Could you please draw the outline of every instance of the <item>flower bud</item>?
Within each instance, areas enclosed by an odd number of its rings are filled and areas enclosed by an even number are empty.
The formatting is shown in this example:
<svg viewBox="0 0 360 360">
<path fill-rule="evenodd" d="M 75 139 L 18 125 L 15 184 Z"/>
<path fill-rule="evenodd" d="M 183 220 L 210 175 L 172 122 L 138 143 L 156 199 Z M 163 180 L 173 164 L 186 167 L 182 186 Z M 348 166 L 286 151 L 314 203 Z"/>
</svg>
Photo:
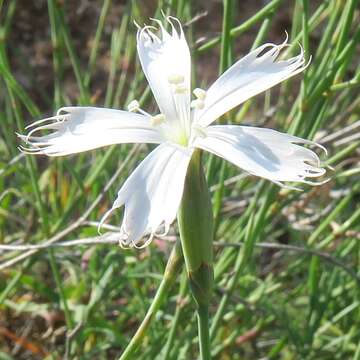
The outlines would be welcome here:
<svg viewBox="0 0 360 360">
<path fill-rule="evenodd" d="M 191 291 L 198 305 L 208 305 L 211 297 L 213 286 L 213 218 L 211 201 L 208 187 L 201 162 L 200 150 L 196 150 L 193 155 L 188 168 L 182 201 L 178 215 L 178 222 L 185 263 L 187 268 Z"/>
</svg>

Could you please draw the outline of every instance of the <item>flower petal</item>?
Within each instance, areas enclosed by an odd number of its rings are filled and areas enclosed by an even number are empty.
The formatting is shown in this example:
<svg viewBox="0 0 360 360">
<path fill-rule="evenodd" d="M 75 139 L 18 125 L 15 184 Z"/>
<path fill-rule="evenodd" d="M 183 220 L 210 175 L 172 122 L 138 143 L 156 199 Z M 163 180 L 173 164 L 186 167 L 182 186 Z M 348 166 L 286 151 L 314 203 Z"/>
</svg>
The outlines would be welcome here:
<svg viewBox="0 0 360 360">
<path fill-rule="evenodd" d="M 89 107 L 64 107 L 59 110 L 56 116 L 38 121 L 28 127 L 40 126 L 34 128 L 26 135 L 19 135 L 20 138 L 30 146 L 30 148 L 23 148 L 25 152 L 29 152 L 33 154 L 44 154 L 50 156 L 59 156 L 77 153 L 113 144 L 124 143 L 161 143 L 163 140 L 162 136 L 150 123 L 150 119 L 145 116 L 124 111 L 103 108 Z M 34 133 L 41 130 L 53 130 L 50 134 L 39 136 L 33 136 Z"/>
<path fill-rule="evenodd" d="M 182 121 L 187 127 L 190 120 L 190 91 L 191 61 L 189 49 L 180 23 L 176 18 L 168 17 L 166 19 L 170 24 L 172 29 L 171 34 L 167 32 L 161 22 L 155 19 L 160 28 L 160 38 L 150 30 L 157 29 L 151 26 L 146 26 L 138 30 L 137 39 L 137 47 L 138 53 L 142 67 L 153 93 L 161 112 L 165 115 L 166 119 L 172 122 Z M 173 21 L 177 22 L 180 31 L 175 29 Z"/>
<path fill-rule="evenodd" d="M 316 153 L 298 144 L 310 144 L 324 148 L 316 143 L 270 129 L 242 126 L 230 126 L 211 126 L 206 129 L 207 136 L 203 138 L 200 137 L 195 140 L 194 146 L 213 153 L 229 161 L 243 169 L 249 173 L 272 181 L 278 183 L 284 181 L 292 181 L 310 183 L 306 178 L 320 177 L 327 171 L 320 167 L 320 161 Z"/>
<path fill-rule="evenodd" d="M 207 92 L 204 109 L 195 111 L 195 122 L 203 126 L 207 126 L 223 114 L 252 97 L 295 75 L 304 70 L 306 66 L 303 51 L 298 56 L 282 61 L 277 60 L 279 54 L 281 49 L 287 46 L 286 42 L 280 45 L 270 44 L 265 44 L 254 50 L 237 62 L 216 80 Z"/>
<path fill-rule="evenodd" d="M 151 241 L 153 235 L 157 234 L 159 228 L 164 228 L 166 233 L 174 220 L 181 200 L 187 168 L 191 157 L 192 151 L 169 143 L 164 143 L 159 146 L 148 155 L 140 164 L 125 182 L 118 193 L 118 195 L 112 207 L 104 216 L 100 223 L 100 227 L 108 216 L 116 209 L 125 204 L 124 216 L 120 236 L 120 245 L 126 247 L 138 246 L 142 238 L 146 234 L 150 234 L 149 240 L 145 241 L 144 245 Z"/>
</svg>

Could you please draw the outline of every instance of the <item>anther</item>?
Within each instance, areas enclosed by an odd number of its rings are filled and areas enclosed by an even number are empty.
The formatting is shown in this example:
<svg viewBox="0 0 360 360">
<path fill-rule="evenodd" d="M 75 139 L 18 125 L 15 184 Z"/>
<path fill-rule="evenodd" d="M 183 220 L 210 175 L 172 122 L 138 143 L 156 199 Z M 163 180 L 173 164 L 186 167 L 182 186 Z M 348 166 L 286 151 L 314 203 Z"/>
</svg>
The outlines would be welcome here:
<svg viewBox="0 0 360 360">
<path fill-rule="evenodd" d="M 175 93 L 178 94 L 183 94 L 187 92 L 187 87 L 185 85 L 181 84 L 177 84 L 175 87 Z"/>
<path fill-rule="evenodd" d="M 162 114 L 157 114 L 159 115 L 152 116 L 150 120 L 152 126 L 157 126 L 163 123 L 164 121 L 165 123 L 165 116 Z"/>
<path fill-rule="evenodd" d="M 199 109 L 199 110 L 203 109 L 205 105 L 204 101 L 200 99 L 196 99 L 196 100 L 191 101 L 191 106 L 192 108 Z"/>
<path fill-rule="evenodd" d="M 204 101 L 206 97 L 206 91 L 202 89 L 198 88 L 195 88 L 193 91 L 193 93 L 197 99 Z"/>
<path fill-rule="evenodd" d="M 185 79 L 184 80 L 184 76 L 178 74 L 175 74 L 168 76 L 168 81 L 170 84 L 177 85 L 183 83 Z"/>
<path fill-rule="evenodd" d="M 130 102 L 127 107 L 129 112 L 135 112 L 139 111 L 140 107 L 139 102 L 136 100 L 134 100 Z"/>
</svg>

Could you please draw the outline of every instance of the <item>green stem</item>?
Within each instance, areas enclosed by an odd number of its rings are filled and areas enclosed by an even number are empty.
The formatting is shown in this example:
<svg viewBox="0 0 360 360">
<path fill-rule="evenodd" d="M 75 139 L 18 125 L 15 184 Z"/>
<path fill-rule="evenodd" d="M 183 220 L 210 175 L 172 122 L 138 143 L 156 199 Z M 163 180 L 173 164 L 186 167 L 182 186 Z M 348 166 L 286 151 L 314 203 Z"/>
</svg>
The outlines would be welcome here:
<svg viewBox="0 0 360 360">
<path fill-rule="evenodd" d="M 80 104 L 83 105 L 88 104 L 90 98 L 88 92 L 88 90 L 85 85 L 83 75 L 81 69 L 80 62 L 74 47 L 71 34 L 65 20 L 65 13 L 62 5 L 55 2 L 55 6 L 59 23 L 59 27 L 61 30 L 63 39 L 69 55 L 70 61 L 72 65 L 75 76 L 79 89 L 80 94 L 79 98 L 80 100 Z"/>
<path fill-rule="evenodd" d="M 258 11 L 255 14 L 240 25 L 231 29 L 230 35 L 233 39 L 237 37 L 265 18 L 269 15 L 269 13 L 273 12 L 282 0 L 273 0 L 264 7 Z M 215 46 L 221 42 L 221 35 L 215 38 L 210 40 L 197 49 L 198 52 L 202 52 L 211 48 Z"/>
<path fill-rule="evenodd" d="M 208 305 L 200 305 L 198 308 L 198 330 L 199 338 L 200 352 L 201 360 L 207 360 L 211 359 L 211 352 L 209 330 L 209 316 Z"/>
<path fill-rule="evenodd" d="M 95 36 L 91 49 L 87 72 L 84 78 L 84 87 L 88 87 L 94 70 L 97 58 L 100 43 L 101 37 L 103 33 L 104 27 L 111 3 L 111 0 L 104 0 L 99 19 L 96 31 Z"/>
<path fill-rule="evenodd" d="M 308 62 L 310 49 L 309 48 L 309 37 L 308 16 L 308 11 L 309 13 L 308 6 L 309 8 L 308 0 L 302 0 L 302 22 L 303 36 L 302 36 L 304 52 L 305 61 Z M 307 91 L 307 76 L 305 72 L 303 79 L 303 81 L 301 87 L 301 106 L 300 111 L 305 112 L 306 110 L 305 106 L 305 102 Z"/>
<path fill-rule="evenodd" d="M 154 319 L 157 312 L 164 301 L 167 297 L 168 293 L 175 281 L 180 268 L 183 262 L 183 259 L 180 242 L 177 242 L 173 249 L 168 261 L 164 274 L 163 278 L 155 296 L 141 324 L 137 330 L 135 334 L 119 359 L 119 360 L 134 359 L 133 355 L 136 351 L 142 342 L 151 323 Z"/>
<path fill-rule="evenodd" d="M 232 15 L 233 11 L 232 0 L 223 0 L 223 18 L 222 29 L 221 44 L 220 67 L 220 74 L 224 72 L 231 64 L 230 60 L 231 48 L 231 41 L 230 37 L 231 25 Z"/>
<path fill-rule="evenodd" d="M 232 23 L 232 14 L 234 10 L 233 7 L 232 0 L 223 0 L 223 17 L 222 28 L 221 45 L 220 64 L 219 73 L 220 75 L 225 72 L 227 68 L 231 65 L 232 61 L 231 57 L 232 49 L 232 45 L 230 36 L 230 32 Z M 227 163 L 223 160 L 221 164 L 219 183 L 219 186 L 215 193 L 214 198 L 214 204 L 213 208 L 214 218 L 214 234 L 216 234 L 218 226 L 220 222 L 220 215 L 224 193 L 224 181 L 226 176 L 227 170 Z M 228 117 L 228 123 L 231 123 L 231 121 Z M 212 165 L 215 163 L 212 161 Z"/>
<path fill-rule="evenodd" d="M 225 311 L 229 300 L 233 291 L 238 283 L 239 278 L 248 264 L 252 256 L 256 241 L 259 236 L 259 233 L 264 229 L 266 216 L 268 210 L 272 202 L 273 192 L 269 190 L 258 212 L 253 212 L 250 216 L 246 228 L 244 236 L 244 248 L 238 253 L 233 272 L 234 274 L 229 281 L 224 294 L 213 318 L 210 334 L 211 339 L 215 338 L 217 330 L 223 317 Z M 261 187 L 255 199 L 255 203 L 258 203 L 262 192 Z"/>
<path fill-rule="evenodd" d="M 180 283 L 180 288 L 179 293 L 177 299 L 177 304 L 175 314 L 173 318 L 171 327 L 170 329 L 168 338 L 164 348 L 165 348 L 164 353 L 163 360 L 168 360 L 170 357 L 171 351 L 173 351 L 174 343 L 174 341 L 177 335 L 176 332 L 178 324 L 179 324 L 180 316 L 184 307 L 184 300 L 186 295 L 187 289 L 187 277 L 186 273 L 184 273 Z"/>
</svg>

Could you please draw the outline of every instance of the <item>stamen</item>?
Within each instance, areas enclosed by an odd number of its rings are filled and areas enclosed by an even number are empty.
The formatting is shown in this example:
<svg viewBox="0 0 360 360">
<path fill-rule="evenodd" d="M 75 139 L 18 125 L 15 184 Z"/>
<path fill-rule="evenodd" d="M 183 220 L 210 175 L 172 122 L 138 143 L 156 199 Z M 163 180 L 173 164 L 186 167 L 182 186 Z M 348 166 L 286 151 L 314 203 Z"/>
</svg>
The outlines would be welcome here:
<svg viewBox="0 0 360 360">
<path fill-rule="evenodd" d="M 204 101 L 206 97 L 206 91 L 202 89 L 198 88 L 195 88 L 193 91 L 193 93 L 197 99 Z"/>
<path fill-rule="evenodd" d="M 183 75 L 178 74 L 174 74 L 169 76 L 168 77 L 168 81 L 169 83 L 174 85 L 178 85 L 184 82 L 184 80 L 185 80 Z"/>
<path fill-rule="evenodd" d="M 203 109 L 205 105 L 204 101 L 200 99 L 196 99 L 196 100 L 191 101 L 191 108 L 199 109 L 199 110 Z"/>
<path fill-rule="evenodd" d="M 186 86 L 182 84 L 179 84 L 175 86 L 175 93 L 178 94 L 182 94 L 186 93 L 188 89 L 187 88 Z"/>
<path fill-rule="evenodd" d="M 162 114 L 157 114 L 159 115 L 152 116 L 150 120 L 152 126 L 157 126 L 163 123 L 166 119 L 164 115 Z"/>
<path fill-rule="evenodd" d="M 130 102 L 127 107 L 129 112 L 138 112 L 146 116 L 151 117 L 151 115 L 145 111 L 141 109 L 138 101 L 136 100 L 134 100 Z"/>
<path fill-rule="evenodd" d="M 127 108 L 129 112 L 135 112 L 139 111 L 140 107 L 139 102 L 136 100 L 131 101 L 128 105 Z"/>
</svg>

